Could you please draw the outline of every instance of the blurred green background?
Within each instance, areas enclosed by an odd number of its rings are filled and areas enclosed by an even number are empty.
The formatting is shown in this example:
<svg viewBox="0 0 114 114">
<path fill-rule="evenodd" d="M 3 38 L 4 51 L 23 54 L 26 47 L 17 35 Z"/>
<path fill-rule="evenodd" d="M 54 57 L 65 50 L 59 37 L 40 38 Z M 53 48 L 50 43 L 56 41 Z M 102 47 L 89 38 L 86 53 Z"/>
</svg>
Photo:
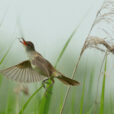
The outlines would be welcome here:
<svg viewBox="0 0 114 114">
<path fill-rule="evenodd" d="M 103 1 L 89 0 L 84 1 L 82 0 L 73 0 L 69 1 L 63 0 L 64 1 L 58 0 L 41 1 L 39 0 L 10 0 L 12 1 L 4 0 L 0 0 L 0 47 L 0 60 L 3 60 L 0 65 L 0 69 L 3 69 L 9 67 L 27 59 L 25 52 L 22 46 L 19 42 L 17 38 L 22 37 L 33 42 L 35 45 L 37 51 L 38 51 L 48 60 L 54 65 L 60 53 L 68 39 L 76 27 L 78 27 L 74 35 L 68 45 L 66 49 L 57 66 L 57 69 L 64 74 L 71 78 L 74 67 L 78 60 L 81 49 L 89 31 L 95 17 L 95 16 Z M 77 71 L 75 75 L 75 79 L 79 81 L 80 85 L 76 87 L 72 87 L 64 108 L 63 114 L 113 114 L 114 112 L 113 106 L 114 106 L 113 90 L 114 84 L 113 85 L 114 76 L 113 78 L 114 71 L 113 73 L 114 64 L 113 55 L 108 56 L 107 61 L 107 66 L 105 76 L 106 80 L 105 81 L 104 94 L 103 91 L 103 86 L 102 88 L 104 73 L 104 64 L 101 73 L 100 80 L 98 85 L 98 79 L 101 66 L 104 55 L 104 53 L 99 51 L 95 49 L 87 49 L 84 53 L 79 64 Z M 18 113 L 26 102 L 35 91 L 37 89 L 41 86 L 41 81 L 40 83 L 26 84 L 21 84 L 28 87 L 29 94 L 27 95 L 20 91 L 17 95 L 14 90 L 18 87 L 20 87 L 20 84 L 12 81 L 11 81 L 0 75 L 0 114 L 18 114 Z M 23 114 L 59 114 L 61 109 L 67 88 L 64 84 L 55 79 L 55 83 L 51 95 L 51 99 L 46 113 L 44 110 L 46 109 L 41 106 L 43 97 L 44 89 L 42 88 L 32 99 L 28 104 L 25 110 L 22 111 Z M 12 47 L 8 52 L 4 59 L 3 58 L 10 46 Z M 98 96 L 97 93 L 97 84 L 98 86 L 98 92 Z M 97 104 L 95 100 L 97 95 Z"/>
</svg>

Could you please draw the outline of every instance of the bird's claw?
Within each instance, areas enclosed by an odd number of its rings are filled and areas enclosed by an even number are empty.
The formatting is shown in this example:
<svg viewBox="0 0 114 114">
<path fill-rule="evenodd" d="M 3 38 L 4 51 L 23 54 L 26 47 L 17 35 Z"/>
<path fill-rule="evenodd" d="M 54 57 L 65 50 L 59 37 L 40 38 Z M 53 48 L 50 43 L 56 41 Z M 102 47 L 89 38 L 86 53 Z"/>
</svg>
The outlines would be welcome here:
<svg viewBox="0 0 114 114">
<path fill-rule="evenodd" d="M 45 91 L 44 96 L 47 96 L 49 92 L 51 94 L 53 93 L 49 91 L 49 89 L 54 83 L 53 79 L 51 84 L 47 81 L 51 79 L 47 79 L 45 80 L 42 82 L 42 86 L 44 87 Z M 46 88 L 45 84 L 50 85 Z"/>
</svg>

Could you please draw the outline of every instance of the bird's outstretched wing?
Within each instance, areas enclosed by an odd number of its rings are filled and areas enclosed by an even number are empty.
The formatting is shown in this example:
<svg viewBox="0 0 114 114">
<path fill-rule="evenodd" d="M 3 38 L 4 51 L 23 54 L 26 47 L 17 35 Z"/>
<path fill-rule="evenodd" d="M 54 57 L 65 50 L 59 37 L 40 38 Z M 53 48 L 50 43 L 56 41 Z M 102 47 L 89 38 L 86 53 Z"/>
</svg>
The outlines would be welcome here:
<svg viewBox="0 0 114 114">
<path fill-rule="evenodd" d="M 25 60 L 27 61 L 24 61 L 21 63 L 6 69 L 2 70 L 0 70 L 0 73 L 7 77 L 9 79 L 19 82 L 26 82 L 24 83 L 29 82 L 37 82 L 41 80 L 44 80 L 46 77 L 42 75 L 41 75 L 37 72 L 34 70 L 33 69 L 29 60 Z"/>
</svg>

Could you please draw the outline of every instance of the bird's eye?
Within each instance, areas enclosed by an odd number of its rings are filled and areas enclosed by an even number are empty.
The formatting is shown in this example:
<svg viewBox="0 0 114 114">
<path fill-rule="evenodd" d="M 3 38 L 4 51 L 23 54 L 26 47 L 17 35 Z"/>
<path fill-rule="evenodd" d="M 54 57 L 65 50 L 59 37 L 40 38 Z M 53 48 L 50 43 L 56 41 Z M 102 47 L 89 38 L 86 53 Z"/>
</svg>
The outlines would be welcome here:
<svg viewBox="0 0 114 114">
<path fill-rule="evenodd" d="M 34 46 L 30 43 L 28 43 L 28 46 L 32 47 Z"/>
</svg>

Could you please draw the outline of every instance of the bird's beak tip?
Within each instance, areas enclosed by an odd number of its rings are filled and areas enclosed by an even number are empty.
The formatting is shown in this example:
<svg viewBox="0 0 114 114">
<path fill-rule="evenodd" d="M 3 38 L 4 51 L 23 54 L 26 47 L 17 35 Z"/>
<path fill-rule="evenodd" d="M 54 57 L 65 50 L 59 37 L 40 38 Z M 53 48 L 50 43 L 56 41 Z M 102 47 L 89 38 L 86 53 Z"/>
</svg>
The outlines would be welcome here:
<svg viewBox="0 0 114 114">
<path fill-rule="evenodd" d="M 25 42 L 24 38 L 18 38 L 20 42 L 24 45 L 26 45 L 26 40 Z"/>
</svg>

